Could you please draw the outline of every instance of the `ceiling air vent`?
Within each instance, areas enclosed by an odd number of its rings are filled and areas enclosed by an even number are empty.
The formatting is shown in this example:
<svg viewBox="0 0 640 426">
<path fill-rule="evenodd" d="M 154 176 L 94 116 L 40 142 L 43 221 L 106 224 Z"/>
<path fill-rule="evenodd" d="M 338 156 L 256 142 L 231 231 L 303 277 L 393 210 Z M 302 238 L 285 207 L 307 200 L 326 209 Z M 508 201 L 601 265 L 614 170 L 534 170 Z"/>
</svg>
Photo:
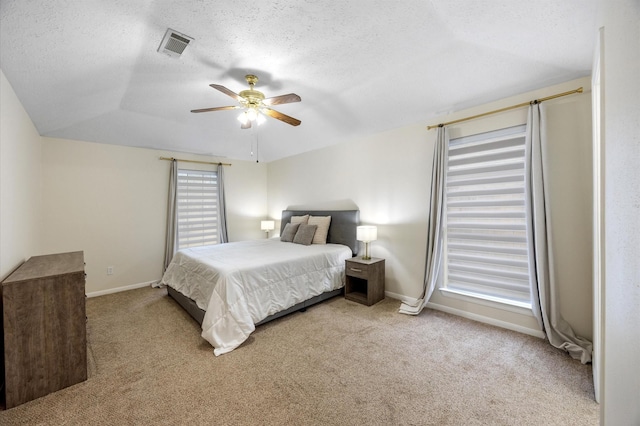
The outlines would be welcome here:
<svg viewBox="0 0 640 426">
<path fill-rule="evenodd" d="M 179 57 L 183 52 L 189 43 L 193 41 L 194 39 L 184 34 L 178 32 L 169 28 L 168 28 L 157 51 L 166 54 L 173 57 Z"/>
</svg>

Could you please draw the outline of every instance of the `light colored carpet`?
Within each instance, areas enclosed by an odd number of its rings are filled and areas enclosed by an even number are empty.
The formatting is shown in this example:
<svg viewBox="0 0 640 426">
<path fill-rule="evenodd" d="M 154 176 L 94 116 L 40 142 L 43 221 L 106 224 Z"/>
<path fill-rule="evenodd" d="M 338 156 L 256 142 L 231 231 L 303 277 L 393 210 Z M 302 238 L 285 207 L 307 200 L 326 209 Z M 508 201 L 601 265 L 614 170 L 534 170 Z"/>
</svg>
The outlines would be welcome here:
<svg viewBox="0 0 640 426">
<path fill-rule="evenodd" d="M 87 300 L 89 344 L 89 377 L 88 381 L 0 413 L 1 425 L 123 425 L 128 424 L 255 425 L 598 425 L 599 409 L 593 398 L 591 365 L 583 365 L 539 339 L 428 309 L 416 318 L 396 313 L 400 302 L 387 299 L 369 308 L 339 297 L 259 327 L 245 344 L 231 353 L 215 357 L 209 344 L 200 337 L 200 327 L 161 289 L 144 288 Z"/>
</svg>

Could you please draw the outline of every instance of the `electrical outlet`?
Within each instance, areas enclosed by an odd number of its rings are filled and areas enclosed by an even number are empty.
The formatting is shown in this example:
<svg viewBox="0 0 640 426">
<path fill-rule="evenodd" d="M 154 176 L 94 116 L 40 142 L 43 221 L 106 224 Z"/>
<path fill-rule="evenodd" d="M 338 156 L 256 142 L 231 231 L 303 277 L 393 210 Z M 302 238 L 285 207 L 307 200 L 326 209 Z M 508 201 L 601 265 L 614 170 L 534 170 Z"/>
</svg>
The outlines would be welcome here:
<svg viewBox="0 0 640 426">
<path fill-rule="evenodd" d="M 113 266 L 108 266 L 107 269 L 107 275 L 111 275 L 113 274 L 113 270 L 114 270 Z"/>
</svg>

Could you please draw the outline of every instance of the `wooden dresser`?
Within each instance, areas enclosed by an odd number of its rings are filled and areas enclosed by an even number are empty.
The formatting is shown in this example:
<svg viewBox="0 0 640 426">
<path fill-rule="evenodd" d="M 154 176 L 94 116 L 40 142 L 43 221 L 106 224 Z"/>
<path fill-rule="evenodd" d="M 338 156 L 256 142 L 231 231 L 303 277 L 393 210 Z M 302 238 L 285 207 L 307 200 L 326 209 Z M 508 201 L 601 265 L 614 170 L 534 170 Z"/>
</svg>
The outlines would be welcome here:
<svg viewBox="0 0 640 426">
<path fill-rule="evenodd" d="M 5 404 L 7 409 L 83 381 L 87 379 L 85 288 L 84 258 L 82 252 L 66 253 L 31 257 L 1 283 L 3 329 L 4 389 Z"/>
</svg>

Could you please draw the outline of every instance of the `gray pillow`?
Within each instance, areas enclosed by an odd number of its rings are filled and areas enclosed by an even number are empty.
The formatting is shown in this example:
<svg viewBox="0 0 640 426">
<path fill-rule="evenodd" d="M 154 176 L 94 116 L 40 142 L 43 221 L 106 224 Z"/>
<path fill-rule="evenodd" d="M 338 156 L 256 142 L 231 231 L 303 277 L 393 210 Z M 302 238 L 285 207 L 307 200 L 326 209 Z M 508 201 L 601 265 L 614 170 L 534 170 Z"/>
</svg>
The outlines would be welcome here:
<svg viewBox="0 0 640 426">
<path fill-rule="evenodd" d="M 293 242 L 295 236 L 298 229 L 300 225 L 299 223 L 295 224 L 287 223 L 283 231 L 280 240 L 286 242 Z"/>
<path fill-rule="evenodd" d="M 314 235 L 316 231 L 317 225 L 300 224 L 298 229 L 293 240 L 294 243 L 305 245 L 309 245 L 312 243 Z"/>
</svg>

